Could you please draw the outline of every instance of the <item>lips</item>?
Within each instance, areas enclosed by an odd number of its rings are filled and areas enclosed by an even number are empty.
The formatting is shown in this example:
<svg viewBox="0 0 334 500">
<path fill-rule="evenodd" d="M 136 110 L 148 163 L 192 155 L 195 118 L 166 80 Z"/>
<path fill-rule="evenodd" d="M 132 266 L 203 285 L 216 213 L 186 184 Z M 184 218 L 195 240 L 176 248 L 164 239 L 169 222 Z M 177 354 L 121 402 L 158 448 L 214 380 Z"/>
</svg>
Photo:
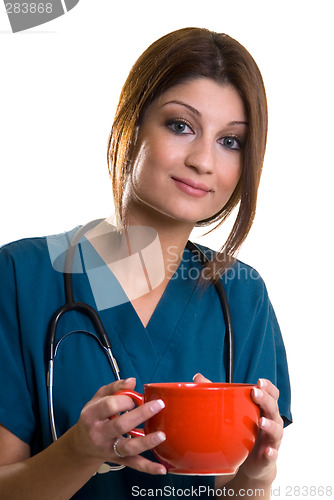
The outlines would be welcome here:
<svg viewBox="0 0 334 500">
<path fill-rule="evenodd" d="M 191 179 L 185 178 L 180 178 L 173 176 L 172 179 L 177 182 L 180 183 L 184 184 L 184 185 L 196 190 L 205 192 L 206 193 L 211 192 L 211 189 L 207 186 L 205 184 L 196 182 Z"/>
</svg>

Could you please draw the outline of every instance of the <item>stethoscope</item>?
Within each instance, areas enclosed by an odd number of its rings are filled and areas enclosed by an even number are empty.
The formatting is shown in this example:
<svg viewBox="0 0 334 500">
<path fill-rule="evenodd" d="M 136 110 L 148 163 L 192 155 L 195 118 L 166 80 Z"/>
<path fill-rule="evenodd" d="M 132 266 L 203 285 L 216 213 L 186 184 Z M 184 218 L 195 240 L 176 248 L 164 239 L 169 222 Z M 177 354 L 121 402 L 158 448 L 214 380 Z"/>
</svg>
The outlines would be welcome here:
<svg viewBox="0 0 334 500">
<path fill-rule="evenodd" d="M 47 394 L 50 426 L 53 442 L 58 439 L 55 420 L 53 394 L 54 362 L 59 347 L 61 343 L 65 338 L 74 333 L 83 333 L 94 339 L 104 351 L 112 370 L 116 380 L 120 380 L 120 371 L 116 360 L 113 355 L 110 340 L 97 311 L 87 303 L 79 302 L 74 299 L 72 274 L 74 257 L 77 247 L 83 235 L 102 221 L 100 219 L 92 221 L 78 229 L 70 242 L 66 252 L 65 265 L 63 274 L 64 280 L 65 300 L 65 304 L 58 309 L 54 314 L 50 322 L 48 334 L 47 349 L 48 368 L 47 375 Z M 233 383 L 233 334 L 231 316 L 227 298 L 225 290 L 219 278 L 214 284 L 221 304 L 225 325 L 225 344 L 224 346 L 226 374 L 226 382 Z M 76 311 L 81 313 L 88 317 L 95 329 L 96 335 L 88 331 L 82 330 L 76 330 L 66 334 L 56 343 L 56 333 L 58 324 L 60 320 L 66 313 L 72 311 Z M 188 241 L 186 247 L 190 251 L 198 254 L 200 263 L 204 267 L 209 260 L 202 250 L 192 242 Z M 119 470 L 123 468 L 123 465 L 117 466 L 111 466 L 108 464 L 104 464 L 98 472 L 103 473 L 112 470 Z"/>
</svg>

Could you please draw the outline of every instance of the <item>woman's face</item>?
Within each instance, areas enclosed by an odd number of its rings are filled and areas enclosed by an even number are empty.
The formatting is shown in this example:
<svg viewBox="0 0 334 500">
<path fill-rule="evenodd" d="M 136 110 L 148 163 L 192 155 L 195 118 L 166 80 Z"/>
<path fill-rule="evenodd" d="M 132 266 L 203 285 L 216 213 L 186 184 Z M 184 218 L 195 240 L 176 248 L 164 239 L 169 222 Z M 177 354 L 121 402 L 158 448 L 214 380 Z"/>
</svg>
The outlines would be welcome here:
<svg viewBox="0 0 334 500">
<path fill-rule="evenodd" d="M 213 216 L 223 208 L 231 196 L 240 178 L 242 166 L 242 150 L 247 132 L 246 114 L 242 100 L 233 86 L 221 85 L 208 78 L 199 78 L 172 87 L 150 105 L 145 113 L 140 126 L 135 147 L 133 167 L 127 183 L 125 202 L 125 211 L 131 206 L 132 210 L 144 208 L 146 213 L 153 211 L 177 220 L 192 224 Z"/>
</svg>

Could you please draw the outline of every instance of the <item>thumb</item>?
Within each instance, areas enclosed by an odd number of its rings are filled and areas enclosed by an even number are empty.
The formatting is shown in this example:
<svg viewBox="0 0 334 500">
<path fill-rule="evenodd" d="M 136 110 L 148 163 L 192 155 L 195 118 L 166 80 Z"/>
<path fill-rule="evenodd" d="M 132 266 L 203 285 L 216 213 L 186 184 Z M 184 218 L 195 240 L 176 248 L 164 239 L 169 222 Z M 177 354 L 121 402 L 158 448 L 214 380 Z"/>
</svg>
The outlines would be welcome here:
<svg viewBox="0 0 334 500">
<path fill-rule="evenodd" d="M 198 383 L 210 383 L 211 381 L 203 376 L 202 374 L 198 373 L 196 374 L 195 374 L 193 378 L 193 382 Z"/>
<path fill-rule="evenodd" d="M 125 380 L 121 379 L 104 386 L 99 389 L 93 397 L 92 400 L 100 399 L 100 398 L 113 395 L 115 393 L 122 390 L 134 390 L 136 383 L 136 379 L 134 378 L 129 378 Z"/>
</svg>

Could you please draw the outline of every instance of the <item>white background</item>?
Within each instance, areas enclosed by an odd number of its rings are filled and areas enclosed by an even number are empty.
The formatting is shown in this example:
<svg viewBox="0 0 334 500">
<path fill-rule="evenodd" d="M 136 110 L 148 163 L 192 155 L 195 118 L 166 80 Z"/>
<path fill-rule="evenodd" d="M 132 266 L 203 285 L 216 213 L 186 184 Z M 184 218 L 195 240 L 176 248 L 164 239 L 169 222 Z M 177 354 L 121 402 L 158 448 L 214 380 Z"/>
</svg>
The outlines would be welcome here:
<svg viewBox="0 0 334 500">
<path fill-rule="evenodd" d="M 279 472 L 273 487 L 273 497 L 284 498 L 321 496 L 321 490 L 315 495 L 309 487 L 334 486 L 332 467 L 332 407 L 333 326 L 332 319 L 333 299 L 332 238 L 334 73 L 333 68 L 333 9 L 331 0 L 306 1 L 234 0 L 200 0 L 138 1 L 83 0 L 69 13 L 47 24 L 25 32 L 12 34 L 3 6 L 0 6 L 0 43 L 1 65 L 0 96 L 0 174 L 0 245 L 19 238 L 61 232 L 92 219 L 112 213 L 111 188 L 106 165 L 106 145 L 120 88 L 133 62 L 150 43 L 167 32 L 186 26 L 200 26 L 229 34 L 245 45 L 255 58 L 262 72 L 268 94 L 270 125 L 264 173 L 261 182 L 257 217 L 250 235 L 238 256 L 258 270 L 265 280 L 281 326 L 288 354 L 293 395 L 294 424 L 286 430 L 279 457 Z M 223 242 L 224 230 L 198 240 L 217 248 Z"/>
</svg>

